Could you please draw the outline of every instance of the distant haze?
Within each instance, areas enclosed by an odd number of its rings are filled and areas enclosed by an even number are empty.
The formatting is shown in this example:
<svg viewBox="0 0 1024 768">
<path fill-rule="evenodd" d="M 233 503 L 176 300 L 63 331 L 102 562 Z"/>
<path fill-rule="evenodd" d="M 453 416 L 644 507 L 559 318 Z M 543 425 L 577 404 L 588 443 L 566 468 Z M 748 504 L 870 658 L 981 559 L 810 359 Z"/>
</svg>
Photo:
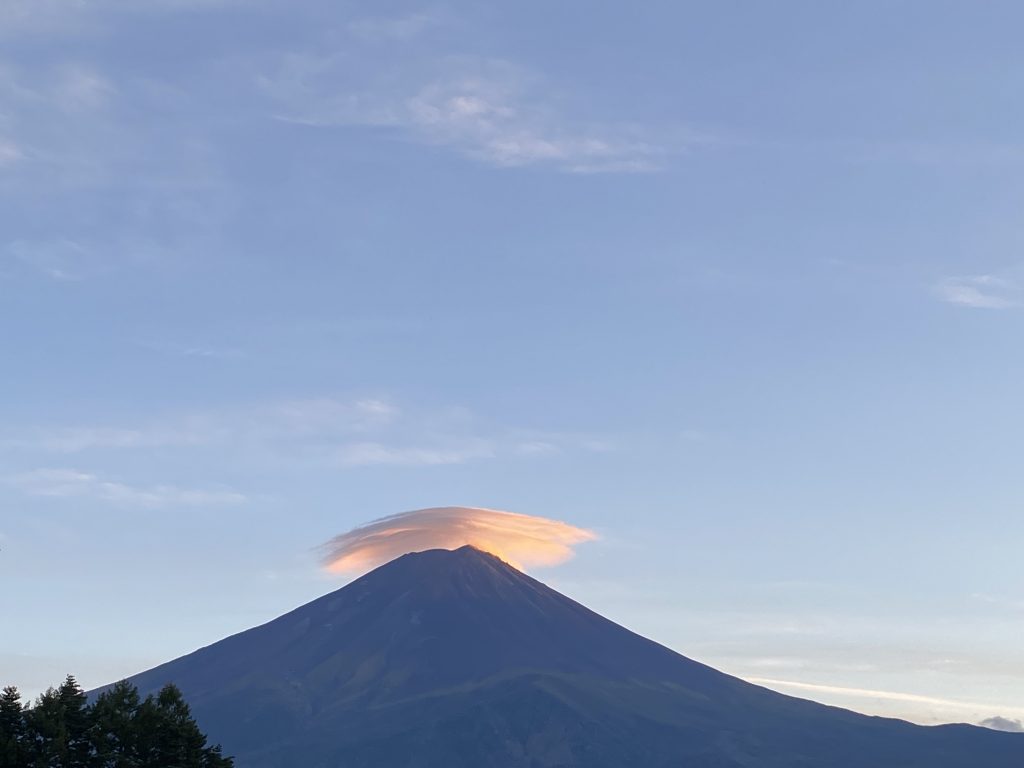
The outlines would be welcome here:
<svg viewBox="0 0 1024 768">
<path fill-rule="evenodd" d="M 378 566 L 406 553 L 431 549 L 452 549 L 468 544 L 496 555 L 519 568 L 556 565 L 572 557 L 574 545 L 597 538 L 593 532 L 567 523 L 542 517 L 491 509 L 468 507 L 438 507 L 411 511 L 383 518 L 341 534 L 325 544 L 324 564 L 330 570 L 338 572 L 362 572 Z"/>
<path fill-rule="evenodd" d="M 1014 719 L 998 716 L 983 719 L 978 725 L 996 730 L 1017 733 L 1024 733 L 1024 723 L 1018 719 Z"/>
</svg>

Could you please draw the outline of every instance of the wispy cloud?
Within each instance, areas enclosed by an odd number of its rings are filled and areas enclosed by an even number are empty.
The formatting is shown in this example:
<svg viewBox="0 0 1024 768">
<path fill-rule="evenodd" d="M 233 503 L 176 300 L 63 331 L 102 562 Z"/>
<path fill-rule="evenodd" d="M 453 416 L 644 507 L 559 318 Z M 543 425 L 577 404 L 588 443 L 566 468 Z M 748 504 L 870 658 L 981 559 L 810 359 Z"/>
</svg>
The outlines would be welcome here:
<svg viewBox="0 0 1024 768">
<path fill-rule="evenodd" d="M 520 91 L 520 85 L 511 77 L 501 80 L 473 75 L 450 80 L 431 83 L 406 102 L 409 125 L 430 141 L 455 147 L 469 155 L 498 166 L 510 167 L 542 163 L 553 164 L 565 170 L 593 172 L 608 171 L 644 171 L 656 169 L 656 157 L 662 150 L 649 144 L 627 138 L 620 129 L 603 126 L 587 129 L 570 126 L 539 104 L 531 104 Z"/>
<path fill-rule="evenodd" d="M 495 454 L 495 447 L 487 440 L 470 439 L 463 444 L 436 446 L 391 446 L 375 442 L 360 442 L 343 446 L 338 453 L 338 463 L 345 467 L 378 466 L 382 465 L 403 466 L 435 466 L 460 464 L 477 459 L 492 458 Z"/>
<path fill-rule="evenodd" d="M 980 309 L 1005 309 L 1018 306 L 1020 302 L 1020 291 L 1018 286 L 1011 281 L 992 275 L 981 275 L 946 278 L 934 286 L 935 293 L 942 301 L 964 307 Z"/>
<path fill-rule="evenodd" d="M 180 414 L 172 418 L 136 426 L 92 425 L 44 428 L 0 436 L 0 447 L 68 453 L 78 453 L 90 450 L 277 443 L 311 439 L 322 442 L 381 429 L 399 416 L 399 408 L 383 398 L 358 398 L 351 400 L 324 397 L 290 400 L 215 411 Z"/>
<path fill-rule="evenodd" d="M 0 137 L 0 169 L 13 164 L 24 158 L 24 154 L 13 141 Z"/>
<path fill-rule="evenodd" d="M 141 14 L 210 9 L 241 4 L 243 0 L 148 0 L 142 3 L 131 0 L 4 0 L 0 5 L 0 38 L 18 34 L 55 35 L 72 35 L 93 32 L 116 19 L 118 14 L 129 13 Z"/>
<path fill-rule="evenodd" d="M 190 489 L 171 485 L 137 486 L 105 478 L 93 473 L 73 469 L 55 468 L 43 468 L 3 478 L 5 483 L 30 496 L 65 499 L 86 498 L 125 506 L 151 508 L 173 506 L 200 506 L 233 505 L 245 502 L 247 497 L 235 491 L 221 490 Z"/>
<path fill-rule="evenodd" d="M 194 431 L 185 423 L 177 427 L 158 425 L 140 428 L 133 428 L 110 426 L 78 426 L 38 429 L 9 434 L 0 439 L 0 448 L 71 454 L 92 450 L 138 448 L 198 444 L 204 443 L 207 436 L 199 431 Z"/>
<path fill-rule="evenodd" d="M 69 2 L 62 0 L 7 0 L 0 4 L 0 35 L 5 36 L 42 31 L 52 32 L 65 30 L 73 25 L 69 17 L 74 17 L 89 6 L 82 0 Z"/>
<path fill-rule="evenodd" d="M 738 665 L 746 668 L 766 671 L 789 671 L 787 672 L 814 670 L 816 664 L 814 660 L 798 656 L 779 655 L 781 656 L 770 656 L 736 657 L 727 659 L 730 665 Z M 861 661 L 842 661 L 830 660 L 827 665 L 829 671 L 861 674 L 878 672 L 878 665 Z"/>
<path fill-rule="evenodd" d="M 419 35 L 430 28 L 442 23 L 442 17 L 436 12 L 419 12 L 399 16 L 387 17 L 366 17 L 354 20 L 347 25 L 349 32 L 359 38 L 372 41 L 391 40 L 406 41 Z"/>
<path fill-rule="evenodd" d="M 9 226 L 5 246 L 16 240 L 22 249 L 36 251 L 59 250 L 72 242 L 108 262 L 150 263 L 170 253 L 181 255 L 184 244 L 181 237 L 170 243 L 153 229 L 152 209 L 158 207 L 194 241 L 208 234 L 224 193 L 225 178 L 220 172 L 212 141 L 208 140 L 192 99 L 183 90 L 139 76 L 130 76 L 93 61 L 64 61 L 54 54 L 31 66 L 21 61 L 0 61 L 0 183 L 13 216 L 24 210 L 33 224 L 31 202 L 38 195 L 71 202 L 70 213 L 47 220 L 45 228 L 29 226 L 20 234 Z M 98 227 L 95 221 L 108 214 L 109 199 L 96 191 L 122 197 L 116 226 Z M 168 92 L 182 93 L 169 110 Z"/>
<path fill-rule="evenodd" d="M 109 80 L 91 67 L 75 64 L 64 67 L 53 90 L 54 102 L 65 110 L 77 112 L 102 108 L 115 93 L 115 88 Z"/>
<path fill-rule="evenodd" d="M 748 681 L 759 685 L 804 691 L 815 693 L 832 694 L 848 697 L 866 699 L 877 699 L 935 706 L 946 709 L 991 711 L 995 709 L 1007 710 L 1008 708 L 992 704 L 950 699 L 911 693 L 800 682 L 759 677 L 747 677 Z M 1018 708 L 1009 708 L 1015 715 Z"/>
<path fill-rule="evenodd" d="M 157 265 L 182 256 L 182 251 L 144 235 L 138 236 L 127 232 L 100 240 L 93 237 L 59 236 L 46 239 L 19 239 L 0 245 L 0 260 L 9 260 L 28 273 L 58 281 L 80 283 L 135 270 L 147 270 Z M 126 228 L 133 227 L 132 223 L 126 221 Z"/>
<path fill-rule="evenodd" d="M 169 355 L 191 358 L 196 358 L 212 360 L 237 360 L 246 356 L 244 351 L 236 347 L 220 346 L 198 343 L 191 344 L 173 343 L 144 343 L 139 345 L 152 351 Z"/>
<path fill-rule="evenodd" d="M 633 125 L 590 123 L 573 118 L 556 108 L 544 82 L 503 61 L 446 58 L 440 66 L 435 63 L 407 62 L 408 70 L 386 79 L 352 76 L 346 55 L 315 56 L 297 53 L 284 59 L 276 72 L 258 78 L 259 87 L 275 101 L 277 119 L 310 126 L 366 126 L 400 131 L 408 139 L 452 149 L 481 162 L 498 167 L 544 166 L 579 173 L 658 171 L 670 149 L 643 136 L 645 132 Z"/>
<path fill-rule="evenodd" d="M 111 105 L 117 94 L 115 84 L 95 66 L 84 62 L 53 63 L 32 68 L 14 65 L 0 60 L 0 95 L 4 102 L 5 110 L 2 114 L 10 130 L 18 130 L 35 143 L 44 142 L 44 147 L 35 153 L 43 158 L 53 153 L 53 147 L 45 147 L 45 142 L 56 137 L 61 137 L 72 143 L 93 131 L 97 117 L 87 113 L 99 113 Z M 79 121 L 71 131 L 68 119 L 74 115 Z M 54 123 L 61 117 L 65 118 L 60 124 Z"/>
<path fill-rule="evenodd" d="M 61 47 L 48 44 L 44 55 L 0 60 L 0 203 L 4 212 L 4 231 L 0 239 L 0 273 L 4 281 L 50 280 L 87 291 L 99 279 L 138 272 L 152 274 L 154 267 L 182 265 L 222 244 L 219 217 L 232 196 L 230 181 L 221 172 L 216 144 L 209 139 L 202 121 L 210 116 L 195 109 L 195 99 L 187 93 L 171 107 L 165 93 L 175 90 L 173 84 L 160 87 L 139 73 L 128 73 L 105 64 L 103 55 L 95 61 L 66 59 Z M 75 3 L 53 3 L 73 14 Z"/>
<path fill-rule="evenodd" d="M 79 281 L 89 267 L 89 250 L 80 243 L 66 238 L 41 242 L 16 241 L 9 244 L 8 250 L 15 260 L 33 270 L 59 281 Z"/>
<path fill-rule="evenodd" d="M 223 410 L 183 413 L 145 424 L 70 425 L 0 433 L 0 450 L 66 455 L 134 449 L 169 450 L 232 450 L 236 456 L 242 451 L 292 458 L 299 456 L 325 466 L 348 469 L 376 466 L 410 467 L 456 465 L 478 460 L 505 458 L 525 460 L 569 451 L 604 452 L 612 449 L 610 442 L 591 436 L 523 429 L 485 424 L 464 408 L 401 407 L 385 396 L 352 398 L 321 397 L 229 407 Z"/>
</svg>

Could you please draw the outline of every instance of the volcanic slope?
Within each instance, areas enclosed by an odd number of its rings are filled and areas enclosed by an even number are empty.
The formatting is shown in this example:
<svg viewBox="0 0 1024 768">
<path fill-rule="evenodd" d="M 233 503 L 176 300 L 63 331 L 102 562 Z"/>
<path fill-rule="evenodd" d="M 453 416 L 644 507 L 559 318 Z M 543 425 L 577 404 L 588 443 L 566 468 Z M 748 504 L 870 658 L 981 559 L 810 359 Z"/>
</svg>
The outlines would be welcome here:
<svg viewBox="0 0 1024 768">
<path fill-rule="evenodd" d="M 963 725 L 923 727 L 896 720 L 870 717 L 776 693 L 712 669 L 615 624 L 484 551 L 466 547 L 455 550 L 433 550 L 402 556 L 340 589 L 261 626 L 234 636 L 131 678 L 146 693 L 172 681 L 182 689 L 202 727 L 235 758 L 239 768 L 682 768 L 1024 768 L 1024 736 Z"/>
</svg>

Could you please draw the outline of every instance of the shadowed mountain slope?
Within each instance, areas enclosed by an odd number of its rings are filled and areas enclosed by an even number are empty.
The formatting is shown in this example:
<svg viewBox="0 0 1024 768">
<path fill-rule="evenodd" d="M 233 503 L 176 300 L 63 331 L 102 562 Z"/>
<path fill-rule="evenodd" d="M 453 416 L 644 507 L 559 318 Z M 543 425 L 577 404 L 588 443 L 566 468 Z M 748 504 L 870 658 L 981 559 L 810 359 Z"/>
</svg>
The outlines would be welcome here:
<svg viewBox="0 0 1024 768">
<path fill-rule="evenodd" d="M 239 634 L 132 678 L 144 693 L 173 681 L 184 691 L 202 728 L 245 768 L 547 768 L 578 766 L 605 768 L 1024 768 L 1024 736 L 961 725 L 924 728 L 895 720 L 869 717 L 779 694 L 716 671 L 624 629 L 486 553 L 465 546 L 455 551 L 433 550 L 400 557 L 340 589 L 264 625 Z"/>
</svg>

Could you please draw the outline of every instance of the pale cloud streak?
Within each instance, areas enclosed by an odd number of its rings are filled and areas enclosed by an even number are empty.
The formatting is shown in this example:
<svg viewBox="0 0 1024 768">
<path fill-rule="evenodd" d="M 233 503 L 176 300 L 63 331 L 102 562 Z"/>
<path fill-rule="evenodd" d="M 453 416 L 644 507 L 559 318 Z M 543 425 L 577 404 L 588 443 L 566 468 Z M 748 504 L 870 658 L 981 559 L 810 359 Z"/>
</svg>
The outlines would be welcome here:
<svg viewBox="0 0 1024 768">
<path fill-rule="evenodd" d="M 857 699 L 872 699 L 930 706 L 962 713 L 974 711 L 988 712 L 999 710 L 1013 715 L 1024 714 L 1024 709 L 1013 707 L 1007 707 L 995 704 L 974 702 L 901 692 L 800 682 L 760 677 L 747 677 L 748 682 L 772 688 L 780 688 L 822 694 L 830 694 Z"/>
<path fill-rule="evenodd" d="M 0 170 L 6 166 L 11 166 L 24 158 L 24 154 L 14 142 L 0 137 Z"/>
<path fill-rule="evenodd" d="M 390 446 L 373 442 L 353 443 L 342 447 L 338 454 L 338 463 L 344 467 L 389 466 L 437 466 L 462 464 L 472 460 L 491 458 L 495 457 L 495 447 L 486 440 L 468 440 L 465 444 L 457 445 L 424 447 Z"/>
<path fill-rule="evenodd" d="M 59 239 L 40 243 L 36 242 L 16 241 L 9 244 L 8 251 L 16 260 L 33 270 L 59 281 L 79 281 L 90 266 L 90 251 L 80 243 L 67 239 Z"/>
<path fill-rule="evenodd" d="M 53 92 L 54 100 L 60 107 L 68 111 L 84 111 L 100 109 L 106 105 L 115 92 L 113 84 L 106 78 L 90 67 L 79 65 L 67 65 L 63 70 Z"/>
<path fill-rule="evenodd" d="M 118 93 L 114 83 L 94 66 L 83 62 L 69 62 L 34 68 L 12 66 L 0 60 L 0 94 L 4 101 L 5 112 L 3 116 L 8 124 L 19 128 L 31 138 L 36 134 L 44 134 L 50 137 L 61 135 L 69 141 L 93 130 L 96 126 L 95 122 L 77 123 L 72 131 L 63 131 L 70 125 L 63 121 L 58 125 L 43 125 L 74 115 L 80 120 L 85 119 L 86 113 L 100 113 L 108 107 Z M 44 150 L 36 153 L 44 157 L 49 153 Z M 93 122 L 98 116 L 94 115 L 88 119 Z"/>
<path fill-rule="evenodd" d="M 492 553 L 518 568 L 556 565 L 572 557 L 574 546 L 597 538 L 594 532 L 563 522 L 542 517 L 491 509 L 471 507 L 441 507 L 411 511 L 383 518 L 340 535 L 323 545 L 323 564 L 329 570 L 341 573 L 355 573 L 371 569 L 407 553 L 432 549 L 454 549 L 467 545 Z"/>
<path fill-rule="evenodd" d="M 32 66 L 18 60 L 0 62 L 0 189 L 12 219 L 0 248 L 55 280 L 79 280 L 129 266 L 145 266 L 185 258 L 217 237 L 216 214 L 227 204 L 227 183 L 219 165 L 219 154 L 204 134 L 205 124 L 191 117 L 198 98 L 178 89 L 182 95 L 173 101 L 168 95 L 174 88 L 116 69 L 102 60 L 64 60 L 62 56 L 50 55 Z M 65 201 L 70 208 L 52 216 L 40 227 L 38 199 Z M 162 225 L 188 234 L 169 239 L 153 226 L 152 210 L 160 209 Z M 116 208 L 116 225 L 103 220 Z"/>
<path fill-rule="evenodd" d="M 5 0 L 0 6 L 0 36 L 6 37 L 11 35 L 35 32 L 51 32 L 64 31 L 73 27 L 72 19 L 89 7 L 86 0 Z"/>
<path fill-rule="evenodd" d="M 177 428 L 157 426 L 141 428 L 130 428 L 107 426 L 77 426 L 75 427 L 40 429 L 7 436 L 0 440 L 0 448 L 71 454 L 93 450 L 143 448 L 180 445 L 202 444 L 208 436 L 197 432 L 191 432 L 186 425 Z"/>
<path fill-rule="evenodd" d="M 504 168 L 538 166 L 579 173 L 658 171 L 669 149 L 644 137 L 644 131 L 632 125 L 580 122 L 557 109 L 545 83 L 506 62 L 455 57 L 438 62 L 401 61 L 392 76 L 361 75 L 347 54 L 322 55 L 293 54 L 284 58 L 276 71 L 258 78 L 258 86 L 276 103 L 275 118 L 310 127 L 360 126 L 397 131 L 404 137 L 425 144 L 446 147 L 488 165 Z"/>
<path fill-rule="evenodd" d="M 521 94 L 521 86 L 509 75 L 501 79 L 472 75 L 428 84 L 406 103 L 407 124 L 430 142 L 454 147 L 470 156 L 500 167 L 512 167 L 536 164 L 550 164 L 569 171 L 655 171 L 659 149 L 647 143 L 628 139 L 619 130 L 604 126 L 588 129 L 567 126 L 562 119 L 538 104 L 532 104 Z"/>
<path fill-rule="evenodd" d="M 418 36 L 430 28 L 442 23 L 442 19 L 437 13 L 419 12 L 395 17 L 367 17 L 354 20 L 347 25 L 348 31 L 356 37 L 371 41 L 379 41 L 394 40 L 405 41 Z"/>
<path fill-rule="evenodd" d="M 997 310 L 1019 306 L 1019 288 L 1012 282 L 993 275 L 981 275 L 946 278 L 933 287 L 939 299 L 948 303 L 968 308 Z"/>
<path fill-rule="evenodd" d="M 0 38 L 21 34 L 29 34 L 51 36 L 94 34 L 116 19 L 119 14 L 132 13 L 136 14 L 190 11 L 197 11 L 241 4 L 243 0 L 148 0 L 142 3 L 131 0 L 4 0 L 0 5 Z"/>
<path fill-rule="evenodd" d="M 403 408 L 385 396 L 370 396 L 347 399 L 332 397 L 305 398 L 181 414 L 142 424 L 102 424 L 49 427 L 0 433 L 0 449 L 25 453 L 68 455 L 131 450 L 178 451 L 231 450 L 234 456 L 260 454 L 280 460 L 301 460 L 321 466 L 349 470 L 378 466 L 403 467 L 441 467 L 502 458 L 526 460 L 574 451 L 603 452 L 613 449 L 608 442 L 591 436 L 527 430 L 484 424 L 471 413 L 461 408 Z"/>
<path fill-rule="evenodd" d="M 245 351 L 236 347 L 224 347 L 198 343 L 194 344 L 172 343 L 160 342 L 162 343 L 142 343 L 140 346 L 153 351 L 175 356 L 213 360 L 237 360 L 246 357 Z"/>
<path fill-rule="evenodd" d="M 29 496 L 63 499 L 89 499 L 121 506 L 151 508 L 181 506 L 207 506 L 236 505 L 246 502 L 244 494 L 228 490 L 189 489 L 171 485 L 140 486 L 123 483 L 80 470 L 57 468 L 44 468 L 10 476 L 4 479 L 6 484 Z"/>
<path fill-rule="evenodd" d="M 0 447 L 73 454 L 93 450 L 110 450 L 140 448 L 189 447 L 248 444 L 263 445 L 307 440 L 328 441 L 347 435 L 376 431 L 393 422 L 400 414 L 397 407 L 385 399 L 369 397 L 350 400 L 323 397 L 258 404 L 249 407 L 183 414 L 164 420 L 137 426 L 93 425 L 45 428 L 0 437 Z"/>
</svg>

